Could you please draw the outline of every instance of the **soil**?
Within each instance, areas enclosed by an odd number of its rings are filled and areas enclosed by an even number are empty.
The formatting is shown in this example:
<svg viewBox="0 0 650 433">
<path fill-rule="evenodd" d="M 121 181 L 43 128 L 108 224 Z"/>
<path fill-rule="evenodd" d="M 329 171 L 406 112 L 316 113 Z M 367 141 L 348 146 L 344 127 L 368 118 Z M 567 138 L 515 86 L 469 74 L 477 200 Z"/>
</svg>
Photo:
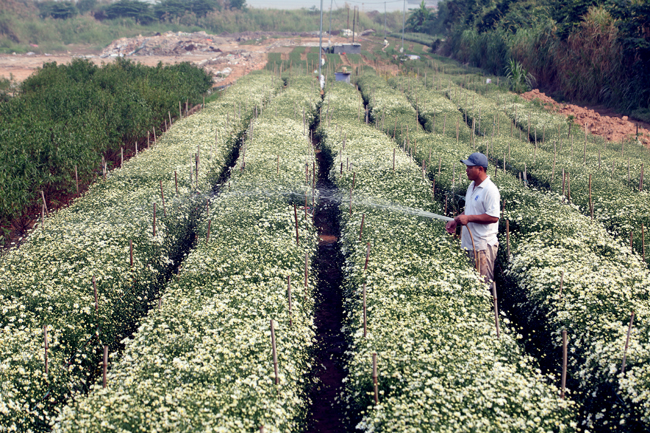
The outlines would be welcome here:
<svg viewBox="0 0 650 433">
<path fill-rule="evenodd" d="M 618 142 L 629 139 L 635 138 L 638 126 L 639 139 L 646 147 L 650 148 L 650 125 L 642 122 L 631 122 L 628 117 L 617 113 L 612 110 L 605 107 L 582 107 L 571 104 L 562 104 L 555 101 L 555 100 L 536 89 L 521 95 L 525 100 L 539 100 L 547 110 L 567 116 L 571 115 L 575 117 L 574 123 L 583 128 L 586 123 L 588 129 L 591 134 L 603 137 L 610 141 Z"/>
<path fill-rule="evenodd" d="M 198 65 L 213 75 L 216 86 L 226 86 L 252 71 L 262 69 L 266 66 L 268 52 L 283 53 L 283 60 L 296 46 L 305 46 L 318 47 L 319 38 L 311 35 L 289 34 L 275 34 L 264 32 L 244 32 L 244 33 L 216 36 L 204 35 L 210 37 L 214 48 L 210 51 L 193 50 L 180 54 L 178 49 L 174 50 L 174 45 L 170 44 L 165 54 L 141 55 L 135 54 L 124 57 L 148 66 L 156 66 L 160 61 L 164 64 L 175 64 L 185 62 L 190 62 Z M 48 62 L 55 62 L 66 65 L 76 58 L 85 58 L 98 65 L 113 62 L 117 56 L 106 56 L 111 52 L 116 51 L 115 47 L 121 44 L 131 46 L 139 45 L 143 37 L 125 38 L 114 41 L 103 51 L 94 50 L 87 46 L 69 46 L 68 52 L 54 53 L 13 54 L 0 56 L 0 77 L 11 78 L 20 83 Z M 169 39 L 178 42 L 184 39 L 175 34 L 158 36 L 156 38 Z M 226 67 L 232 71 L 224 78 L 215 74 Z M 346 38 L 332 37 L 331 43 L 344 43 Z M 184 41 L 186 46 L 189 35 Z M 219 62 L 210 62 L 218 58 Z"/>
<path fill-rule="evenodd" d="M 320 240 L 314 266 L 318 276 L 318 283 L 315 294 L 316 302 L 315 315 L 316 335 L 314 371 L 311 373 L 316 381 L 310 392 L 310 399 L 312 403 L 307 433 L 335 433 L 346 431 L 345 424 L 341 417 L 344 412 L 341 401 L 337 399 L 341 392 L 346 374 L 344 367 L 347 344 L 341 331 L 343 316 L 342 283 L 343 279 L 342 272 L 344 261 L 339 242 L 340 230 L 340 199 L 337 188 L 329 178 L 330 171 L 333 161 L 329 152 L 316 151 L 319 168 L 319 177 L 317 183 L 320 199 L 314 213 L 314 224 L 318 229 Z M 318 147 L 316 140 L 313 146 Z"/>
</svg>

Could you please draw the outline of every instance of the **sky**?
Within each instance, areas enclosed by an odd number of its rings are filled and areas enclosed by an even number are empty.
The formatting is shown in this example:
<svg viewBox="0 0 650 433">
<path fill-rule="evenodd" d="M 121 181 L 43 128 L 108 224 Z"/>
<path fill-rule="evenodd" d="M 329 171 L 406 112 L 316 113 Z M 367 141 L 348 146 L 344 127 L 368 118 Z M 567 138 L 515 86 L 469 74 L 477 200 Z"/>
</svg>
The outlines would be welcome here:
<svg viewBox="0 0 650 433">
<path fill-rule="evenodd" d="M 298 9 L 303 8 L 309 9 L 313 6 L 320 10 L 320 0 L 246 0 L 247 5 L 256 8 Z M 333 0 L 333 8 L 343 8 L 346 2 L 351 6 L 357 6 L 362 10 L 368 12 L 372 10 L 384 11 L 384 1 L 372 0 L 367 2 L 357 1 Z M 402 11 L 404 6 L 404 0 L 387 0 L 385 4 L 387 12 L 396 11 Z M 418 7 L 419 1 L 416 0 L 406 0 L 406 9 Z M 323 8 L 325 12 L 329 10 L 332 0 L 323 0 Z M 413 2 L 412 5 L 409 1 Z"/>
</svg>

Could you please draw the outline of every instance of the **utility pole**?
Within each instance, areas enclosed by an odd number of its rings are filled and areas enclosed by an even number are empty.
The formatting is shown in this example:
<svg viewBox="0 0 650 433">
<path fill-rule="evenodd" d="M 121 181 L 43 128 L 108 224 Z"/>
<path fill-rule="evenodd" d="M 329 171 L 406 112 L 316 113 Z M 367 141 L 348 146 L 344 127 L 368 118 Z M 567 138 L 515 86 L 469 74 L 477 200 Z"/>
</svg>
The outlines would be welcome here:
<svg viewBox="0 0 650 433">
<path fill-rule="evenodd" d="M 356 7 L 357 9 L 356 5 L 353 10 L 353 30 L 352 28 L 353 36 L 353 45 L 355 41 L 355 35 L 356 17 Z"/>
<path fill-rule="evenodd" d="M 350 13 L 349 15 L 350 9 L 349 11 L 349 6 L 346 6 L 347 12 L 347 27 L 345 28 L 349 29 L 350 25 L 349 27 L 349 17 Z"/>
<path fill-rule="evenodd" d="M 387 17 L 386 2 L 384 2 L 385 10 L 384 22 L 385 38 L 387 37 L 387 27 L 386 23 Z"/>
<path fill-rule="evenodd" d="M 322 74 L 321 75 L 322 59 L 322 39 L 323 17 L 323 0 L 321 0 L 320 5 L 320 31 L 319 54 L 319 60 L 318 77 L 320 85 L 321 91 L 323 90 L 323 82 L 321 78 Z"/>
<path fill-rule="evenodd" d="M 328 46 L 331 46 L 331 36 L 332 18 L 332 12 L 333 0 L 331 0 L 330 11 L 329 27 L 328 36 Z"/>
<path fill-rule="evenodd" d="M 405 16 L 406 0 L 404 0 L 403 13 L 403 25 L 401 50 L 402 54 L 404 51 L 403 49 L 404 45 L 404 38 L 405 20 Z"/>
</svg>

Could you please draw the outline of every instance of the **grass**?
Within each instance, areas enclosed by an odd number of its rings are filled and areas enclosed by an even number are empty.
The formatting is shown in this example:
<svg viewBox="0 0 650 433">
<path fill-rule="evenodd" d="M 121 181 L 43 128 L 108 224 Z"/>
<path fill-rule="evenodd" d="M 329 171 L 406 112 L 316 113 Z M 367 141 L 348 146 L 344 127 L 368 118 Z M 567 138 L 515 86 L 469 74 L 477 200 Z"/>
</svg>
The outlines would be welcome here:
<svg viewBox="0 0 650 433">
<path fill-rule="evenodd" d="M 212 34 L 235 33 L 246 31 L 292 32 L 308 32 L 318 30 L 320 15 L 317 11 L 304 9 L 290 10 L 261 9 L 250 8 L 246 11 L 227 10 L 211 13 L 201 19 L 189 14 L 173 22 L 155 22 L 150 25 L 142 25 L 131 18 L 97 21 L 89 14 L 63 20 L 49 18 L 41 19 L 34 8 L 22 13 L 6 10 L 0 10 L 0 53 L 25 53 L 31 51 L 38 53 L 66 51 L 70 49 L 69 45 L 83 45 L 99 51 L 117 38 L 152 35 L 157 32 L 177 31 L 188 32 L 205 31 Z M 359 26 L 361 30 L 383 26 L 383 15 L 379 14 L 371 18 L 362 11 Z M 347 8 L 332 10 L 332 29 L 340 29 L 347 27 Z M 389 23 L 397 23 L 397 13 L 391 13 L 388 18 Z M 251 39 L 244 44 L 255 45 L 259 40 Z M 33 47 L 29 45 L 37 43 L 38 47 Z"/>
</svg>

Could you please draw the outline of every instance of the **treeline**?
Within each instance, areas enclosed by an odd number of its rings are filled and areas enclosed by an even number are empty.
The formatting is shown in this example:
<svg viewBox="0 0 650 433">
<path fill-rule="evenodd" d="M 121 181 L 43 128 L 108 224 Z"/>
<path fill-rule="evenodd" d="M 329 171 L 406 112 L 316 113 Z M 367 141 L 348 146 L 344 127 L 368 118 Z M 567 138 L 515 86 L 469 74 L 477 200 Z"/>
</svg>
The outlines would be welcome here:
<svg viewBox="0 0 650 433">
<path fill-rule="evenodd" d="M 573 100 L 588 103 L 602 103 L 620 108 L 638 117 L 650 120 L 650 9 L 650 1 L 609 0 L 600 1 L 588 0 L 444 0 L 439 3 L 437 12 L 416 11 L 409 21 L 411 29 L 425 33 L 444 35 L 445 41 L 434 45 L 441 53 L 501 75 L 511 59 L 518 61 L 536 78 L 539 85 L 546 90 L 560 94 Z"/>
<path fill-rule="evenodd" d="M 41 190 L 45 192 L 50 204 L 76 191 L 75 166 L 80 184 L 88 183 L 102 172 L 102 158 L 120 162 L 120 149 L 125 143 L 146 143 L 147 131 L 160 130 L 170 112 L 177 117 L 179 101 L 197 103 L 211 85 L 211 77 L 202 70 L 187 63 L 169 66 L 148 67 L 118 58 L 115 62 L 99 67 L 86 60 L 75 60 L 70 65 L 45 64 L 40 71 L 23 82 L 12 97 L 6 97 L 0 105 L 0 239 L 8 234 L 12 224 L 40 205 Z"/>
<path fill-rule="evenodd" d="M 156 21 L 163 22 L 172 22 L 188 14 L 198 17 L 205 17 L 208 13 L 222 10 L 226 8 L 242 10 L 246 8 L 246 0 L 161 0 L 153 4 L 138 0 L 121 0 L 110 3 L 100 3 L 96 0 L 80 0 L 76 3 L 71 1 L 49 1 L 36 3 L 42 18 L 67 19 L 80 14 L 89 13 L 97 20 L 124 18 L 132 18 L 139 24 L 148 25 Z"/>
</svg>

